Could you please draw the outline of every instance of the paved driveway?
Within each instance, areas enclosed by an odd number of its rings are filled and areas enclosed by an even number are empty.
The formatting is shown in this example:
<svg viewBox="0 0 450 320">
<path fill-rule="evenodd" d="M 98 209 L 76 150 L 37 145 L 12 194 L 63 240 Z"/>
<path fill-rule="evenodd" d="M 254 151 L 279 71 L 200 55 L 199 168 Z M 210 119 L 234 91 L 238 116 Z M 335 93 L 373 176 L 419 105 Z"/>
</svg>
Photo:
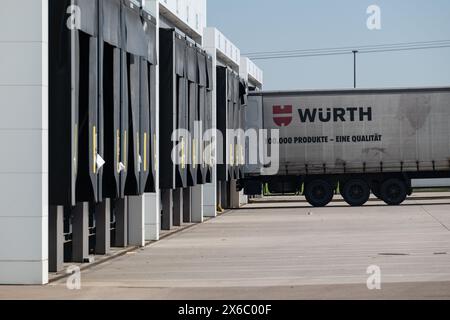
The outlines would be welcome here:
<svg viewBox="0 0 450 320">
<path fill-rule="evenodd" d="M 73 299 L 299 299 L 365 299 L 450 298 L 450 198 L 440 198 L 435 198 L 412 198 L 401 207 L 388 207 L 374 199 L 364 208 L 350 208 L 337 199 L 329 208 L 312 209 L 299 197 L 271 199 L 249 205 L 172 236 L 148 247 L 85 271 L 82 275 L 82 290 L 70 291 L 66 289 L 64 280 L 42 287 L 0 287 L 0 298 Z M 366 284 L 368 276 L 366 272 L 369 266 L 379 267 L 381 271 L 382 290 L 368 290 Z"/>
</svg>

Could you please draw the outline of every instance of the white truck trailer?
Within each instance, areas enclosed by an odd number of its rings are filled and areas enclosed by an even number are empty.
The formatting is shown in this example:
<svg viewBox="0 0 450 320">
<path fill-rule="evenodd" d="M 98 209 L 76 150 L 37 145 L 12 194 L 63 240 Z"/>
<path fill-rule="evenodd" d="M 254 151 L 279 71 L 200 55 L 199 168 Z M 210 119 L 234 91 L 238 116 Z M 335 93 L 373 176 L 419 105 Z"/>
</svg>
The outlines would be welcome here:
<svg viewBox="0 0 450 320">
<path fill-rule="evenodd" d="M 363 89 L 316 91 L 270 92 L 255 92 L 250 94 L 246 115 L 246 129 L 258 129 L 279 130 L 279 138 L 268 137 L 265 143 L 267 148 L 277 146 L 279 151 L 279 169 L 277 174 L 266 175 L 262 165 L 247 165 L 244 178 L 239 182 L 247 195 L 261 194 L 262 186 L 267 185 L 271 193 L 293 193 L 302 190 L 308 202 L 316 207 L 327 206 L 338 188 L 347 203 L 353 206 L 361 206 L 367 202 L 371 192 L 389 205 L 400 205 L 412 192 L 411 179 L 440 179 L 450 177 L 450 88 L 415 88 L 411 89 Z"/>
</svg>

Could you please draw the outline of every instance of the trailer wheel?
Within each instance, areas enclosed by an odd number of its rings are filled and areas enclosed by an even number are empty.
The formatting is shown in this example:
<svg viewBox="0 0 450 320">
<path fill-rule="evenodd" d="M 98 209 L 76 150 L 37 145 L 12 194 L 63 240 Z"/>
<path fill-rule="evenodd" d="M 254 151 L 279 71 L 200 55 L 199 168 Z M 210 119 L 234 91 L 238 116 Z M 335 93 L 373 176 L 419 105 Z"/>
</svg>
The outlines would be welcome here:
<svg viewBox="0 0 450 320">
<path fill-rule="evenodd" d="M 362 206 L 369 200 L 370 196 L 370 190 L 369 186 L 365 180 L 359 179 L 354 179 L 349 181 L 344 184 L 343 189 L 341 193 L 345 201 L 351 206 L 357 207 L 358 206 Z"/>
<path fill-rule="evenodd" d="M 324 180 L 314 180 L 305 184 L 305 192 L 304 194 L 308 203 L 315 207 L 324 207 L 329 204 L 332 200 L 334 195 L 333 188 L 331 184 Z"/>
<path fill-rule="evenodd" d="M 381 194 L 381 199 L 387 204 L 393 206 L 399 205 L 405 201 L 407 197 L 407 188 L 405 184 L 402 180 L 398 179 L 390 179 L 382 183 L 380 192 Z"/>
</svg>

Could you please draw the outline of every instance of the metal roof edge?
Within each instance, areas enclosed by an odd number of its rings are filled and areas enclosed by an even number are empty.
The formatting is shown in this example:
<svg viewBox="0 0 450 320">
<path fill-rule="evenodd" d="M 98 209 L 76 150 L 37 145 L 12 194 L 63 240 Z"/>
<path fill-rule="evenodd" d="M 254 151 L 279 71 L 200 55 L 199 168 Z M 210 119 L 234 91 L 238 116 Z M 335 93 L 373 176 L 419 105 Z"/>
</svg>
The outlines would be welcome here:
<svg viewBox="0 0 450 320">
<path fill-rule="evenodd" d="M 413 92 L 418 92 L 416 93 L 425 92 L 450 92 L 450 86 L 437 86 L 435 87 L 408 87 L 386 88 L 374 88 L 342 89 L 324 89 L 300 90 L 268 91 L 262 91 L 252 92 L 248 95 L 254 96 L 269 95 L 285 95 L 283 96 L 292 95 L 308 95 L 331 94 L 354 94 L 363 93 L 367 94 L 374 93 L 390 93 Z"/>
</svg>

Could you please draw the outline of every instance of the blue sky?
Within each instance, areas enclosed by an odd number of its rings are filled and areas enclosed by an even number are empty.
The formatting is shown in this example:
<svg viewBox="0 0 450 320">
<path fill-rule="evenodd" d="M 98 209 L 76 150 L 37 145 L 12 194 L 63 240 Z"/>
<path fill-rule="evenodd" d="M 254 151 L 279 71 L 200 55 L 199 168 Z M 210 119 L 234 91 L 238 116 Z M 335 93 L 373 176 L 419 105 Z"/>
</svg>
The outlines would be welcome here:
<svg viewBox="0 0 450 320">
<path fill-rule="evenodd" d="M 422 41 L 450 40 L 450 0 L 270 0 L 208 0 L 208 25 L 217 27 L 240 48 L 242 53 L 260 51 L 293 50 L 398 43 Z M 363 54 L 358 57 L 358 87 L 364 88 L 393 87 L 450 86 L 450 48 L 384 53 Z M 353 86 L 353 57 L 349 55 L 328 57 L 309 57 L 281 60 L 255 61 L 264 71 L 265 90 L 275 90 L 337 88 L 348 88 Z M 374 3 L 381 8 L 382 30 L 369 31 L 366 26 L 367 15 L 366 8 Z"/>
</svg>

